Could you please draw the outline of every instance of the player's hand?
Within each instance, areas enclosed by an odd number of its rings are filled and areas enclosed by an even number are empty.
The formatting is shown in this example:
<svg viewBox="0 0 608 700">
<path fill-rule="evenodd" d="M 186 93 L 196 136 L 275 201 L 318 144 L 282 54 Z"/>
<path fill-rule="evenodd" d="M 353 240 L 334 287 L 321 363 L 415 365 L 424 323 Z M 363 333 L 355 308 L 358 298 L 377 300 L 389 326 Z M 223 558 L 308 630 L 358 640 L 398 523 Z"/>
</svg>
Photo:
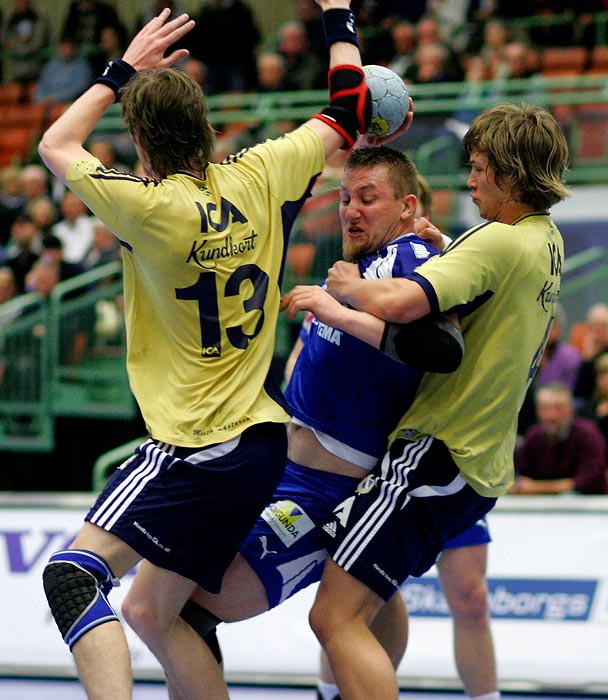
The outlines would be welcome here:
<svg viewBox="0 0 608 700">
<path fill-rule="evenodd" d="M 311 311 L 319 321 L 328 325 L 337 325 L 344 312 L 344 307 L 318 285 L 298 285 L 281 298 L 281 302 L 280 309 L 286 311 L 286 315 L 289 320 L 293 319 L 299 311 Z"/>
<path fill-rule="evenodd" d="M 148 22 L 133 39 L 123 55 L 123 59 L 138 71 L 154 68 L 164 68 L 172 66 L 179 60 L 189 55 L 189 51 L 185 49 L 179 49 L 164 57 L 167 49 L 195 27 L 195 22 L 185 13 L 168 22 L 171 12 L 169 8 L 164 8 L 159 15 Z"/>
<path fill-rule="evenodd" d="M 327 290 L 332 297 L 341 302 L 344 301 L 344 297 L 349 283 L 354 279 L 361 280 L 358 265 L 343 261 L 338 261 L 329 269 L 326 284 Z"/>
<path fill-rule="evenodd" d="M 421 238 L 429 243 L 441 252 L 445 246 L 445 242 L 441 231 L 435 226 L 425 217 L 420 217 L 414 220 L 413 232 Z"/>
<path fill-rule="evenodd" d="M 414 107 L 412 98 L 409 96 L 409 109 L 407 114 L 403 123 L 396 131 L 389 135 L 384 137 L 380 137 L 377 135 L 370 132 L 364 134 L 360 134 L 354 147 L 355 148 L 373 147 L 383 145 L 395 139 L 405 133 L 411 126 L 414 116 Z"/>
</svg>

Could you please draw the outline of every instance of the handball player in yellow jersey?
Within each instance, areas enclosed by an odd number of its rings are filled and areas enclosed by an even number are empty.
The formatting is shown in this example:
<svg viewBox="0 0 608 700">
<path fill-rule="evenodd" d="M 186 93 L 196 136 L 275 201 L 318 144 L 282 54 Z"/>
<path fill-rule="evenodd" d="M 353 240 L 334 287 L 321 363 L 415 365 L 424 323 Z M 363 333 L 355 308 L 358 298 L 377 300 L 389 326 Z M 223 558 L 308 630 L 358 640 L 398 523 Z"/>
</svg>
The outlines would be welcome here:
<svg viewBox="0 0 608 700">
<path fill-rule="evenodd" d="M 110 62 L 102 76 L 51 125 L 43 136 L 38 150 L 47 167 L 113 231 L 122 246 L 129 380 L 150 436 L 112 476 L 87 515 L 81 530 L 69 548 L 51 555 L 42 580 L 52 615 L 75 660 L 89 700 L 130 700 L 132 692 L 130 657 L 122 626 L 108 600 L 109 590 L 143 557 L 153 565 L 145 592 L 157 613 L 164 640 L 177 641 L 180 654 L 164 653 L 165 644 L 153 649 L 182 697 L 194 697 L 189 681 L 214 674 L 218 688 L 209 698 L 228 698 L 212 653 L 178 615 L 196 585 L 218 592 L 225 571 L 277 485 L 286 463 L 286 412 L 282 394 L 268 380 L 280 300 L 279 285 L 290 226 L 331 152 L 354 144 L 358 134 L 367 132 L 372 106 L 363 73 L 353 13 L 347 0 L 316 0 L 322 11 L 330 57 L 329 105 L 295 131 L 229 157 L 221 164 L 211 163 L 214 135 L 201 88 L 173 65 L 189 52 L 180 49 L 164 54 L 195 25 L 186 13 L 173 19 L 166 8 L 136 35 L 121 58 Z M 118 99 L 147 178 L 106 168 L 82 146 L 109 106 Z M 193 648 L 194 664 L 183 650 Z"/>
</svg>

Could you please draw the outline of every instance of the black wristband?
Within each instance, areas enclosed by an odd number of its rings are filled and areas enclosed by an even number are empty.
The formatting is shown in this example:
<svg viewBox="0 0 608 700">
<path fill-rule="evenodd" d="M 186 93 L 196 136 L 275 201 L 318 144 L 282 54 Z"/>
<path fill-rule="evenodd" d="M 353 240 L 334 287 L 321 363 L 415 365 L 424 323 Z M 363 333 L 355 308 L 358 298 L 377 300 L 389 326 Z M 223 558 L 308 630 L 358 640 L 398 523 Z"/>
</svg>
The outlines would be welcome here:
<svg viewBox="0 0 608 700">
<path fill-rule="evenodd" d="M 326 11 L 322 15 L 327 47 L 330 48 L 333 43 L 340 42 L 347 42 L 359 47 L 355 16 L 353 12 L 349 9 L 334 8 Z"/>
<path fill-rule="evenodd" d="M 95 80 L 94 83 L 101 83 L 111 88 L 115 95 L 115 101 L 119 101 L 119 91 L 137 71 L 128 63 L 122 59 L 115 59 L 108 63 L 102 75 Z"/>
</svg>

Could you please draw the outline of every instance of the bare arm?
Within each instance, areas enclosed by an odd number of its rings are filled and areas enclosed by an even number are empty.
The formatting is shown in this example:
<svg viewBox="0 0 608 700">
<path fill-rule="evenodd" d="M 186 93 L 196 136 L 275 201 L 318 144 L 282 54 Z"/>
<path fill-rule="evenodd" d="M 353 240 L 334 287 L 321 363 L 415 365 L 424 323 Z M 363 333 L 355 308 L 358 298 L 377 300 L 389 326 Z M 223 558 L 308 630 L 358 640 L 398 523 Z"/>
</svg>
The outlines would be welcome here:
<svg viewBox="0 0 608 700">
<path fill-rule="evenodd" d="M 412 280 L 400 278 L 373 280 L 362 279 L 359 275 L 358 266 L 338 260 L 329 271 L 327 281 L 327 290 L 336 300 L 385 320 L 397 323 L 406 323 L 423 317 L 432 310 L 422 287 Z"/>
<path fill-rule="evenodd" d="M 39 154 L 51 172 L 65 183 L 68 167 L 74 161 L 89 155 L 83 145 L 94 127 L 109 106 L 114 102 L 115 96 L 111 88 L 101 84 L 94 84 L 67 109 L 49 128 L 44 134 L 39 146 Z M 169 67 L 188 54 L 187 49 L 178 50 L 165 57 L 165 51 L 176 41 L 193 28 L 194 22 L 184 14 L 168 22 L 170 10 L 166 9 L 148 23 L 134 38 L 122 58 L 137 71 L 159 67 Z"/>
<path fill-rule="evenodd" d="M 326 324 L 344 331 L 368 343 L 376 348 L 380 348 L 385 326 L 385 321 L 370 314 L 347 308 L 334 299 L 319 286 L 305 286 L 301 285 L 295 287 L 282 298 L 281 309 L 287 311 L 287 317 L 291 319 L 301 310 L 311 311 L 319 321 Z"/>
</svg>

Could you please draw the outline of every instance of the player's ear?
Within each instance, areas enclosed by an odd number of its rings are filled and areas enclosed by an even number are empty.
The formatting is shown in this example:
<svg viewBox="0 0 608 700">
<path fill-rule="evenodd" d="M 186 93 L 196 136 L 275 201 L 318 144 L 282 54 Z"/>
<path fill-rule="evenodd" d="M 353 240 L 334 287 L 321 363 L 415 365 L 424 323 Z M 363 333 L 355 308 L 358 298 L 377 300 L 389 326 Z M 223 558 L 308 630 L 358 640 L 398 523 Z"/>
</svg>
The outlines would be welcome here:
<svg viewBox="0 0 608 700">
<path fill-rule="evenodd" d="M 417 208 L 418 202 L 417 197 L 413 194 L 408 194 L 402 198 L 403 206 L 400 217 L 403 220 L 409 219 L 409 218 L 414 216 Z"/>
</svg>

